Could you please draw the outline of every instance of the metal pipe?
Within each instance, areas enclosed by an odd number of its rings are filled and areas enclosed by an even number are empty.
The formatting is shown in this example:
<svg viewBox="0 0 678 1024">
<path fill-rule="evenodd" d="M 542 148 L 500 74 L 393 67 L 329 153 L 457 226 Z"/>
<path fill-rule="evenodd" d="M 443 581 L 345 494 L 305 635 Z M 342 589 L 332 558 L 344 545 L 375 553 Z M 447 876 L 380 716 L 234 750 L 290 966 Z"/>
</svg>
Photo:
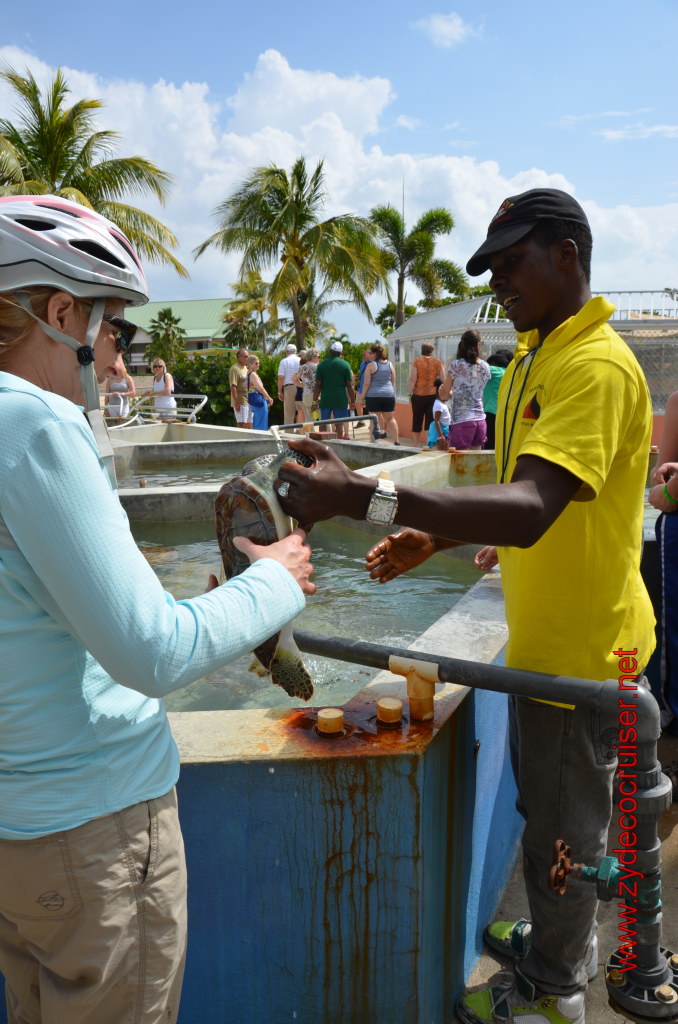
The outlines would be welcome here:
<svg viewBox="0 0 678 1024">
<path fill-rule="evenodd" d="M 621 878 L 611 873 L 606 898 L 623 900 L 632 933 L 606 961 L 606 979 L 610 1000 L 622 1009 L 649 1019 L 678 1022 L 678 957 L 661 946 L 661 855 L 657 827 L 659 815 L 671 804 L 671 782 L 663 773 L 657 759 L 657 741 L 661 733 L 658 706 L 649 689 L 613 679 L 602 682 L 476 663 L 407 649 L 396 649 L 368 642 L 295 630 L 294 637 L 301 651 L 390 671 L 395 663 L 413 660 L 437 667 L 438 680 L 470 687 L 590 708 L 597 714 L 599 735 L 619 730 L 620 722 L 633 723 L 633 763 L 629 766 L 624 743 L 617 741 L 620 783 L 633 781 L 633 816 L 625 820 L 635 839 L 633 859 L 620 839 L 619 862 Z M 588 881 L 596 882 L 602 897 L 604 888 L 594 868 L 584 873 Z M 626 811 L 622 794 L 619 809 Z M 621 719 L 622 710 L 629 717 Z"/>
<path fill-rule="evenodd" d="M 348 638 L 328 636 L 295 629 L 294 634 L 298 646 L 305 652 L 389 671 L 390 658 L 409 660 L 413 657 L 437 665 L 440 682 L 453 682 L 470 687 L 591 707 L 600 710 L 600 695 L 603 687 L 611 687 L 611 681 L 605 683 L 565 676 L 558 676 L 478 663 L 400 648 L 393 648 Z M 616 681 L 612 689 L 616 695 Z"/>
<path fill-rule="evenodd" d="M 357 420 L 370 420 L 372 427 L 373 442 L 378 443 L 380 437 L 386 436 L 385 433 L 379 430 L 377 414 L 366 413 L 359 417 L 352 416 L 323 420 L 315 420 L 289 424 L 278 425 L 277 430 L 291 430 L 310 425 L 316 427 L 324 424 L 353 423 Z"/>
</svg>

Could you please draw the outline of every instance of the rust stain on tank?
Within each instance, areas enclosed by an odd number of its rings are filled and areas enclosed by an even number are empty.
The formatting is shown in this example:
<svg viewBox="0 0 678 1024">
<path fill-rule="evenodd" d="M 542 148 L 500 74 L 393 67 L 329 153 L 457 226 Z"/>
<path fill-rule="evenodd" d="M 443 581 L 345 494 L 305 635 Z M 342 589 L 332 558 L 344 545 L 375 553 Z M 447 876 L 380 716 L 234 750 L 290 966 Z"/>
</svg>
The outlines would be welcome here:
<svg viewBox="0 0 678 1024">
<path fill-rule="evenodd" d="M 344 729 L 340 734 L 333 736 L 322 735 L 317 728 L 317 708 L 294 709 L 285 715 L 280 724 L 294 743 L 304 748 L 305 752 L 317 758 L 355 757 L 365 755 L 421 752 L 442 725 L 442 719 L 423 722 L 410 720 L 407 704 L 405 704 L 402 722 L 396 728 L 383 725 L 377 721 L 376 707 L 378 696 L 368 697 L 359 694 L 343 706 L 344 716 Z"/>
<path fill-rule="evenodd" d="M 455 475 L 462 476 L 472 475 L 479 478 L 479 481 L 485 483 L 494 481 L 493 464 L 477 458 L 478 452 L 454 451 L 450 451 L 450 458 L 453 469 Z"/>
</svg>

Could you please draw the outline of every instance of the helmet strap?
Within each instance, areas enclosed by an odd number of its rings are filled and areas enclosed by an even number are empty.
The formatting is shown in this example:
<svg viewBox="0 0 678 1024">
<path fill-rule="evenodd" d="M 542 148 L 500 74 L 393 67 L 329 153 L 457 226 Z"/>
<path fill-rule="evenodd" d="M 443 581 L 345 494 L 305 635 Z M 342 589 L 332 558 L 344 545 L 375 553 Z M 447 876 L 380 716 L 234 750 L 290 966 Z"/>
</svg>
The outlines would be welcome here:
<svg viewBox="0 0 678 1024">
<path fill-rule="evenodd" d="M 19 303 L 26 313 L 34 319 L 48 336 L 58 342 L 65 344 L 77 353 L 79 365 L 79 377 L 84 400 L 85 415 L 94 435 L 96 443 L 114 489 L 117 485 L 114 465 L 113 450 L 108 431 L 101 411 L 97 377 L 94 365 L 94 346 L 101 326 L 105 305 L 105 299 L 95 299 L 91 310 L 84 344 L 48 324 L 36 315 L 32 308 L 29 295 L 25 292 L 19 291 L 14 293 Z"/>
</svg>

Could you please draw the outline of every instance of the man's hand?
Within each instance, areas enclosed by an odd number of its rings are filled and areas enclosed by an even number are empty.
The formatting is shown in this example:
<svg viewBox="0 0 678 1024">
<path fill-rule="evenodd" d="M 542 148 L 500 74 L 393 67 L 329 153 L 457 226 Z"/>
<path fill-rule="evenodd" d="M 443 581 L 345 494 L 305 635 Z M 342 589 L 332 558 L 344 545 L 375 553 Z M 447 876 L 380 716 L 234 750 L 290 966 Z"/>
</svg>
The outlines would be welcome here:
<svg viewBox="0 0 678 1024">
<path fill-rule="evenodd" d="M 305 594 L 310 595 L 316 592 L 316 585 L 310 581 L 310 577 L 314 570 L 310 561 L 311 553 L 310 548 L 302 542 L 306 539 L 306 533 L 300 529 L 296 529 L 285 538 L 269 545 L 257 545 L 245 537 L 239 536 L 233 538 L 234 546 L 248 557 L 252 563 L 262 558 L 270 558 L 277 561 L 287 569 L 295 579 Z"/>
<path fill-rule="evenodd" d="M 372 578 L 383 584 L 424 562 L 436 551 L 435 543 L 430 534 L 409 528 L 405 528 L 395 534 L 391 534 L 370 549 L 366 556 L 366 569 Z"/>
<path fill-rule="evenodd" d="M 373 481 L 354 473 L 341 461 L 330 447 L 307 438 L 289 439 L 289 446 L 312 457 L 315 463 L 308 468 L 287 460 L 282 464 L 274 488 L 284 512 L 303 524 L 312 524 L 341 514 L 356 518 L 363 517 L 375 486 Z M 284 481 L 290 486 L 286 493 L 280 496 L 279 489 Z"/>
<path fill-rule="evenodd" d="M 498 564 L 499 560 L 496 546 L 491 545 L 483 548 L 475 555 L 474 562 L 478 568 L 485 572 L 488 571 Z"/>
</svg>

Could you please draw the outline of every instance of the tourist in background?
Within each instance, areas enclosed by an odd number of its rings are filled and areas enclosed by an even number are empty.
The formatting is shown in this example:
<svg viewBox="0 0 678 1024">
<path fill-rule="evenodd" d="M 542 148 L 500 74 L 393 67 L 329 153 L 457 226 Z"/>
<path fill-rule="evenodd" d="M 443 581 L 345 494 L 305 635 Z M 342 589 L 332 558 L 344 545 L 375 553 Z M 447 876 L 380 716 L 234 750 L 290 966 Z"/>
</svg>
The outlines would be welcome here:
<svg viewBox="0 0 678 1024">
<path fill-rule="evenodd" d="M 300 367 L 293 380 L 302 391 L 302 422 L 311 422 L 313 418 L 314 404 L 313 398 L 317 367 L 320 360 L 320 354 L 317 348 L 313 347 L 306 351 L 306 360 Z"/>
<path fill-rule="evenodd" d="M 365 371 L 363 390 L 361 395 L 368 413 L 377 413 L 380 429 L 390 436 L 394 445 L 400 445 L 398 426 L 395 416 L 396 395 L 395 390 L 395 371 L 393 365 L 387 358 L 385 350 L 378 342 L 369 347 L 372 358 Z"/>
<path fill-rule="evenodd" d="M 368 363 L 372 361 L 372 354 L 368 348 L 362 352 L 362 358 L 359 369 L 355 407 L 357 416 L 362 416 L 364 413 L 364 403 L 361 397 L 364 384 L 364 375 Z"/>
<path fill-rule="evenodd" d="M 125 306 L 148 302 L 147 284 L 134 248 L 117 226 L 91 210 L 57 196 L 0 197 L 0 511 L 0 708 L 0 879 L 0 963 L 9 1021 L 51 1024 L 176 1024 L 186 949 L 186 866 L 176 798 L 179 758 L 162 698 L 246 654 L 299 613 L 315 587 L 309 580 L 311 566 L 301 530 L 266 548 L 237 537 L 236 544 L 254 565 L 221 586 L 211 576 L 206 593 L 179 601 L 166 592 L 135 541 L 105 462 L 109 457 L 98 389 L 108 374 L 120 377 L 135 325 L 124 319 Z"/>
<path fill-rule="evenodd" d="M 252 428 L 252 410 L 248 402 L 247 369 L 249 354 L 247 348 L 240 348 L 236 355 L 236 361 L 229 369 L 229 381 L 231 401 L 237 427 Z"/>
<path fill-rule="evenodd" d="M 486 418 L 486 430 L 487 434 L 484 449 L 495 449 L 495 430 L 498 392 L 501 381 L 506 369 L 513 357 L 512 351 L 508 349 L 501 349 L 492 354 L 487 360 L 490 370 L 491 377 L 486 384 L 483 393 L 483 406 Z"/>
<path fill-rule="evenodd" d="M 284 412 L 283 410 L 284 423 L 289 425 L 295 423 L 296 407 L 296 385 L 293 379 L 299 368 L 300 361 L 295 344 L 289 343 L 286 347 L 286 356 L 280 360 L 278 371 L 278 399 L 283 402 Z"/>
<path fill-rule="evenodd" d="M 154 405 L 155 411 L 161 420 L 171 421 L 176 419 L 177 404 L 173 394 L 174 388 L 173 376 L 168 372 L 165 362 L 157 358 L 152 365 L 154 376 L 151 391 L 154 395 Z"/>
<path fill-rule="evenodd" d="M 447 400 L 452 392 L 451 425 L 449 435 L 449 447 L 458 450 L 481 450 L 486 439 L 486 422 L 483 404 L 483 394 L 485 386 L 491 375 L 489 364 L 481 359 L 479 354 L 482 343 L 478 330 L 467 330 L 462 335 L 459 342 L 456 359 L 451 363 L 447 371 L 446 383 L 441 391 L 442 400 Z"/>
<path fill-rule="evenodd" d="M 421 344 L 421 355 L 413 361 L 409 379 L 409 388 L 412 411 L 412 429 L 413 445 L 422 447 L 422 438 L 431 425 L 433 418 L 433 409 L 434 403 L 438 398 L 438 390 L 434 382 L 436 378 L 444 379 L 445 373 L 442 362 L 433 356 L 434 347 L 431 343 L 425 342 Z"/>
<path fill-rule="evenodd" d="M 649 502 L 662 513 L 654 525 L 659 552 L 662 592 L 662 613 L 661 630 L 662 656 L 660 661 L 661 713 L 661 726 L 673 735 L 678 735 L 678 514 L 678 392 L 674 392 L 669 397 L 666 403 L 662 433 L 658 451 L 656 467 L 651 476 L 652 487 L 649 494 Z"/>
<path fill-rule="evenodd" d="M 105 403 L 107 410 L 108 418 L 128 418 L 130 409 L 129 400 L 136 396 L 136 386 L 124 363 L 120 375 L 112 374 L 106 377 L 105 392 Z"/>
<path fill-rule="evenodd" d="M 295 422 L 302 423 L 304 419 L 303 408 L 303 387 L 299 380 L 299 371 L 306 365 L 307 359 L 307 350 L 303 349 L 298 352 L 299 358 L 299 366 L 296 373 L 293 376 L 293 382 L 296 388 L 295 395 Z"/>
<path fill-rule="evenodd" d="M 443 384 L 443 380 L 437 377 L 434 384 L 436 388 L 437 397 L 434 401 L 433 410 L 433 420 L 429 428 L 428 435 L 428 449 L 437 448 L 444 451 L 448 450 L 448 442 L 449 428 L 451 420 L 451 414 L 447 403 L 443 402 L 440 397 L 440 390 Z"/>
<path fill-rule="evenodd" d="M 329 352 L 325 359 L 319 362 L 316 369 L 316 383 L 314 387 L 314 401 L 319 403 L 321 421 L 345 419 L 349 417 L 349 406 L 354 404 L 355 396 L 353 373 L 348 362 L 342 358 L 343 346 L 341 342 L 336 341 L 331 344 Z M 335 431 L 338 439 L 349 439 L 348 429 L 345 423 L 335 423 Z"/>
<path fill-rule="evenodd" d="M 259 375 L 260 359 L 255 355 L 249 355 L 247 359 L 247 393 L 248 401 L 252 414 L 252 429 L 268 431 L 269 407 L 273 404 L 273 400 L 265 388 Z"/>
</svg>

